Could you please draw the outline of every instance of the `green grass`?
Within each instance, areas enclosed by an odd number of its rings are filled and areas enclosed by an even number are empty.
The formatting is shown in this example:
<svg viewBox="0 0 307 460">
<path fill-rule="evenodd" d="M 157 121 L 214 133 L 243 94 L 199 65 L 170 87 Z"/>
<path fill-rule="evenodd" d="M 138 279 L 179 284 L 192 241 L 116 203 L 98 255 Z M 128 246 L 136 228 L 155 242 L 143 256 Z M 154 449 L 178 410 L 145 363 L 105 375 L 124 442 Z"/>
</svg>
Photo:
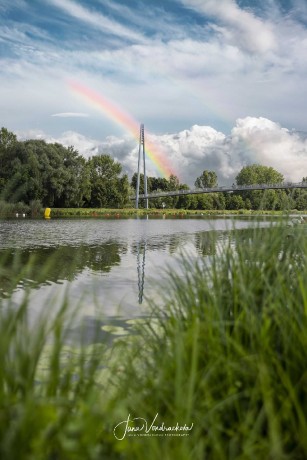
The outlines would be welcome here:
<svg viewBox="0 0 307 460">
<path fill-rule="evenodd" d="M 84 346 L 80 338 L 80 345 L 68 346 L 65 336 L 67 325 L 74 314 L 66 303 L 56 315 L 38 319 L 35 328 L 29 319 L 30 309 L 26 298 L 21 305 L 2 306 L 0 328 L 0 437 L 0 457 L 6 459 L 135 459 L 224 460 L 307 459 L 307 264 L 307 247 L 306 230 L 303 225 L 291 230 L 280 226 L 267 229 L 255 229 L 242 239 L 239 232 L 233 232 L 219 254 L 195 263 L 183 258 L 181 274 L 168 273 L 163 307 L 152 305 L 152 320 L 143 321 L 136 327 L 138 334 L 117 339 L 111 349 L 101 345 Z M 141 417 L 150 423 L 158 413 L 157 424 L 168 426 L 194 424 L 188 436 L 127 436 L 121 441 L 115 438 L 113 431 L 117 424 L 127 419 L 129 413 L 131 418 Z"/>
<path fill-rule="evenodd" d="M 261 215 L 286 216 L 290 213 L 301 214 L 306 214 L 306 211 L 301 211 L 293 210 L 289 211 L 261 210 L 249 210 L 245 209 L 233 210 L 203 210 L 169 209 L 159 209 L 153 208 L 145 209 L 141 208 L 137 210 L 133 207 L 129 208 L 118 209 L 102 208 L 51 208 L 51 218 L 67 218 L 71 217 L 82 218 L 96 218 L 98 217 L 110 219 L 116 219 L 131 218 L 147 216 L 160 218 L 163 216 L 167 218 L 179 217 L 180 218 L 186 217 L 217 216 L 228 216 L 237 215 L 256 216 Z M 28 205 L 21 203 L 8 203 L 0 200 L 0 218 L 15 217 L 16 213 L 19 213 L 19 218 L 24 212 L 28 216 L 43 218 L 45 209 L 42 205 L 39 200 L 34 200 Z"/>
<path fill-rule="evenodd" d="M 247 210 L 243 209 L 237 210 L 196 210 L 174 209 L 157 209 L 153 208 L 136 210 L 135 208 L 114 209 L 104 208 L 52 208 L 51 213 L 51 217 L 93 217 L 116 218 L 127 218 L 147 215 L 160 218 L 164 215 L 166 217 L 180 217 L 207 216 L 244 215 L 248 216 L 267 215 L 281 216 L 288 215 L 288 213 L 303 214 L 307 212 L 300 212 L 295 210 L 285 213 L 284 211 L 264 210 Z"/>
<path fill-rule="evenodd" d="M 209 264 L 193 266 L 186 260 L 183 267 L 184 282 L 178 275 L 170 275 L 168 296 L 163 311 L 157 310 L 159 321 L 159 333 L 148 324 L 141 332 L 144 346 L 138 344 L 125 367 L 121 383 L 122 393 L 115 396 L 126 405 L 126 412 L 150 419 L 158 412 L 167 425 L 173 425 L 177 421 L 195 425 L 190 435 L 179 442 L 176 438 L 166 438 L 162 443 L 160 438 L 147 438 L 145 442 L 133 437 L 129 444 L 135 458 L 145 458 L 147 450 L 157 453 L 148 458 L 211 459 L 307 459 L 307 373 L 306 369 L 307 349 L 307 314 L 306 259 L 307 253 L 306 234 L 299 230 L 289 236 L 286 229 L 272 228 L 268 231 L 259 229 L 243 242 L 237 233 L 237 252 L 231 246 L 225 247 L 223 253 Z"/>
</svg>

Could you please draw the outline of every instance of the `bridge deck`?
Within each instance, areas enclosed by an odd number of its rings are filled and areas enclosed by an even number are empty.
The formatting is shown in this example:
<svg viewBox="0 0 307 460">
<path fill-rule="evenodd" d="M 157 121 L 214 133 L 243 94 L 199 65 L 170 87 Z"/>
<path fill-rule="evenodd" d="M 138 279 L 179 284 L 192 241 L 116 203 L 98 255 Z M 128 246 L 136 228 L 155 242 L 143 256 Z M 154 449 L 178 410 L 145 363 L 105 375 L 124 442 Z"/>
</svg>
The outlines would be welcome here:
<svg viewBox="0 0 307 460">
<path fill-rule="evenodd" d="M 294 183 L 288 182 L 276 184 L 260 184 L 246 185 L 238 186 L 240 185 L 225 186 L 210 188 L 201 188 L 186 190 L 179 190 L 164 192 L 156 192 L 150 193 L 145 196 L 144 194 L 140 194 L 139 197 L 141 199 L 150 199 L 162 197 L 173 196 L 178 196 L 194 194 L 211 193 L 216 193 L 227 192 L 229 193 L 239 191 L 263 190 L 274 189 L 286 189 L 303 188 L 307 188 L 307 182 Z M 134 201 L 137 197 L 133 196 L 129 198 Z"/>
</svg>

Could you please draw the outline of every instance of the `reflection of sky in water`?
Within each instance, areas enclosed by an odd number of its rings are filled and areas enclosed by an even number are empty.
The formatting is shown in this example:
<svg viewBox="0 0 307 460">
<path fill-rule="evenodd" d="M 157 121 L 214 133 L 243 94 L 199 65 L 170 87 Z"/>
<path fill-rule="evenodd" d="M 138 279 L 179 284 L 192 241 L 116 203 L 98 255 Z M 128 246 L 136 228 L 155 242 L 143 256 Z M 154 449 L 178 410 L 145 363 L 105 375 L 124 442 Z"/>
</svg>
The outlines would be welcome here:
<svg viewBox="0 0 307 460">
<path fill-rule="evenodd" d="M 251 227 L 255 221 L 247 219 L 177 219 L 155 220 L 136 219 L 122 220 L 83 219 L 77 220 L 72 219 L 43 221 L 28 220 L 0 221 L 0 251 L 4 265 L 1 276 L 2 286 L 7 286 L 7 290 L 15 287 L 13 297 L 16 302 L 22 297 L 25 284 L 31 286 L 31 307 L 35 312 L 45 308 L 53 308 L 61 302 L 66 291 L 73 305 L 80 303 L 82 316 L 89 318 L 118 317 L 131 318 L 148 314 L 148 296 L 158 302 L 163 290 L 167 290 L 166 269 L 180 273 L 180 257 L 182 252 L 192 258 L 209 257 L 219 250 L 233 226 L 239 229 L 245 229 Z M 32 270 L 28 272 L 24 270 L 33 256 Z M 139 303 L 140 291 L 144 287 L 144 302 Z M 17 252 L 20 260 L 19 266 L 13 263 Z M 13 281 L 16 277 L 20 279 L 16 289 Z M 260 224 L 265 226 L 268 222 L 263 220 Z"/>
</svg>

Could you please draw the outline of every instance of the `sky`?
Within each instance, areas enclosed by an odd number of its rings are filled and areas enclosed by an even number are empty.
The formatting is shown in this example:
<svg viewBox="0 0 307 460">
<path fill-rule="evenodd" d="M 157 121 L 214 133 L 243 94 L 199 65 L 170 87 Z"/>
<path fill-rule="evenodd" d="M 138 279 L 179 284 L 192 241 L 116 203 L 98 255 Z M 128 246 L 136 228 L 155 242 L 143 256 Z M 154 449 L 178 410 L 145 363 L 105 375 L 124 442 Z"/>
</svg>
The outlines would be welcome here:
<svg viewBox="0 0 307 460">
<path fill-rule="evenodd" d="M 0 0 L 0 125 L 16 133 L 19 139 L 35 138 L 74 146 L 85 157 L 103 153 L 109 154 L 122 163 L 124 172 L 131 177 L 137 168 L 139 124 L 145 123 L 146 166 L 149 175 L 158 176 L 177 175 L 181 181 L 191 185 L 204 169 L 216 170 L 220 185 L 231 184 L 242 167 L 248 164 L 258 163 L 274 167 L 283 174 L 286 180 L 299 181 L 307 174 L 307 0 Z"/>
</svg>

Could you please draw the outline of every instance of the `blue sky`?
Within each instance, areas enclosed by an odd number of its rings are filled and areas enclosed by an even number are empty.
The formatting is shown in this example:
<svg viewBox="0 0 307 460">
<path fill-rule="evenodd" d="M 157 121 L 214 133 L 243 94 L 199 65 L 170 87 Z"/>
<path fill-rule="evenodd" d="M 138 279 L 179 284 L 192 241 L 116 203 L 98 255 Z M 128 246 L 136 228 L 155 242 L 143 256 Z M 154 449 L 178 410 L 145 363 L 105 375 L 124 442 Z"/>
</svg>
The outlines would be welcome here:
<svg viewBox="0 0 307 460">
<path fill-rule="evenodd" d="M 174 143 L 176 133 L 189 132 L 198 133 L 195 145 L 199 144 L 199 132 L 191 129 L 194 125 L 209 127 L 234 141 L 233 129 L 238 128 L 237 120 L 255 119 L 259 130 L 259 120 L 266 119 L 289 131 L 306 131 L 307 107 L 307 2 L 303 0 L 126 0 L 0 0 L 0 89 L 1 125 L 26 137 L 40 136 L 47 139 L 64 139 L 88 154 L 90 147 L 96 152 L 109 147 L 132 170 L 135 164 L 129 151 L 126 155 L 118 146 L 128 133 L 102 111 L 83 100 L 70 90 L 68 80 L 73 79 L 111 100 L 139 121 L 162 142 L 167 143 L 165 135 L 174 134 L 170 144 Z M 173 161 L 180 161 L 179 153 L 171 145 Z M 223 173 L 221 168 L 220 175 L 225 178 L 231 176 Z"/>
</svg>

